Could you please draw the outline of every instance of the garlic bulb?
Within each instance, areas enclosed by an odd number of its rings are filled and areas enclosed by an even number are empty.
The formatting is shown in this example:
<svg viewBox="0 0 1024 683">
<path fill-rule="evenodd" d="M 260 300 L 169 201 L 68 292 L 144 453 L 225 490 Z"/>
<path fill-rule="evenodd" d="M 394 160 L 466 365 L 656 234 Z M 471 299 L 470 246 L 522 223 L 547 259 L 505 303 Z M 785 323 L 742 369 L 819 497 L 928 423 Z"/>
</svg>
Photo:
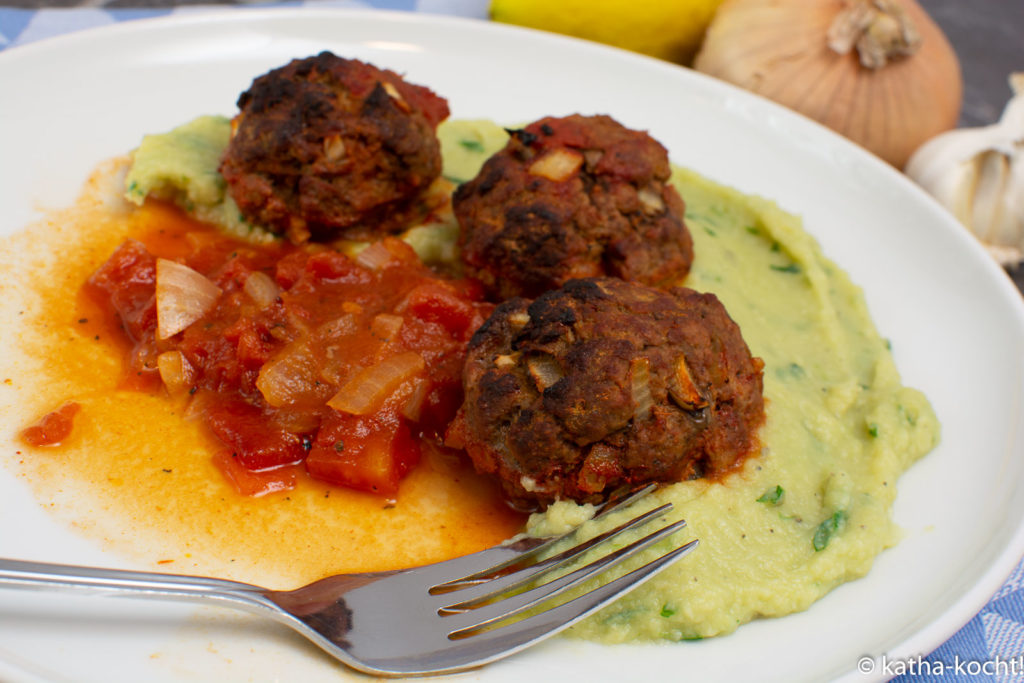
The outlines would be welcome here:
<svg viewBox="0 0 1024 683">
<path fill-rule="evenodd" d="M 962 82 L 958 59 L 944 34 L 915 0 L 726 0 L 719 6 L 695 63 L 695 69 L 765 96 L 816 120 L 871 151 L 901 169 L 913 151 L 925 141 L 956 126 L 962 99 Z"/>
<path fill-rule="evenodd" d="M 1016 265 L 1024 260 L 1024 72 L 1012 74 L 1010 80 L 1014 95 L 1007 105 L 999 122 L 987 127 L 949 131 L 930 140 L 914 153 L 906 168 L 906 173 L 952 212 L 956 218 L 975 234 L 1002 265 Z"/>
</svg>

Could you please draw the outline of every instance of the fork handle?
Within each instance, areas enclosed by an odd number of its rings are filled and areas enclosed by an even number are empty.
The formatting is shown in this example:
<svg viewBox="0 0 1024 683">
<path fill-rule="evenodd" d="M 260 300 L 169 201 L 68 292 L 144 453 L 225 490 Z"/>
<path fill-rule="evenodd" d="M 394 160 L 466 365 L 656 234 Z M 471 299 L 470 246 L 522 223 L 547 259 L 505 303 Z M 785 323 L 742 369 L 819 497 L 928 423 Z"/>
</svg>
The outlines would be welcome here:
<svg viewBox="0 0 1024 683">
<path fill-rule="evenodd" d="M 69 590 L 91 589 L 109 595 L 121 595 L 143 597 L 160 597 L 170 599 L 192 601 L 220 601 L 252 611 L 265 612 L 269 608 L 264 589 L 245 583 L 203 577 L 55 564 L 0 558 L 0 587 Z"/>
</svg>

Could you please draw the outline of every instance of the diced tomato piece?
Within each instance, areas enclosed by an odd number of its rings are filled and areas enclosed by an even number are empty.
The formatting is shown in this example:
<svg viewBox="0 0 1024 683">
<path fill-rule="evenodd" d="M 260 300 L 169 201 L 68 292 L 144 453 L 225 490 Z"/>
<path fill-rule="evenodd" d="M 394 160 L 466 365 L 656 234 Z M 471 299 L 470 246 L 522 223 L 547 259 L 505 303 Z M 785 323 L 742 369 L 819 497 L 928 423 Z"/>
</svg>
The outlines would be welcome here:
<svg viewBox="0 0 1024 683">
<path fill-rule="evenodd" d="M 151 254 L 142 243 L 128 239 L 110 257 L 88 280 L 86 290 L 100 303 L 108 301 L 133 341 L 139 341 L 150 331 L 155 330 L 157 322 L 155 299 L 156 257 Z"/>
<path fill-rule="evenodd" d="M 74 418 L 80 410 L 80 404 L 70 402 L 65 404 L 55 411 L 49 413 L 41 418 L 38 422 L 23 430 L 20 434 L 21 439 L 26 443 L 32 446 L 53 446 L 58 445 L 66 439 L 72 431 Z"/>
<path fill-rule="evenodd" d="M 131 349 L 128 359 L 126 371 L 119 384 L 119 388 L 127 390 L 140 391 L 154 390 L 162 386 L 162 380 L 158 371 L 158 358 L 160 351 L 157 347 L 155 339 L 151 336 L 141 340 Z"/>
<path fill-rule="evenodd" d="M 243 318 L 224 333 L 225 338 L 236 341 L 237 347 L 237 358 L 239 362 L 248 368 L 258 369 L 271 358 L 275 350 L 270 343 L 264 341 L 258 332 L 254 321 L 250 318 Z"/>
<path fill-rule="evenodd" d="M 414 438 L 405 421 L 395 416 L 359 416 L 336 412 L 325 419 L 306 461 L 306 469 L 312 477 L 330 483 L 379 494 L 390 495 L 397 493 L 399 481 L 420 459 L 419 442 Z"/>
<path fill-rule="evenodd" d="M 268 344 L 263 342 L 255 330 L 250 327 L 239 336 L 237 346 L 237 357 L 239 362 L 248 367 L 257 369 L 270 360 L 274 349 Z"/>
<path fill-rule="evenodd" d="M 438 282 L 429 282 L 417 286 L 409 292 L 406 299 L 408 311 L 420 319 L 441 324 L 457 339 L 467 338 L 483 321 L 483 317 L 473 302 L 461 297 L 453 290 Z"/>
<path fill-rule="evenodd" d="M 310 256 L 306 264 L 306 270 L 308 274 L 318 281 L 354 283 L 368 284 L 370 280 L 369 274 L 348 257 L 341 253 L 333 251 L 325 251 Z"/>
<path fill-rule="evenodd" d="M 277 425 L 259 408 L 242 400 L 228 399 L 211 402 L 205 409 L 207 423 L 218 438 L 229 447 L 243 466 L 250 471 L 265 470 L 300 462 L 306 454 L 302 438 Z"/>
<path fill-rule="evenodd" d="M 274 278 L 277 284 L 282 288 L 287 289 L 294 285 L 300 278 L 305 270 L 307 255 L 301 251 L 295 251 L 281 258 L 276 264 Z"/>
<path fill-rule="evenodd" d="M 218 450 L 213 456 L 214 464 L 241 495 L 257 497 L 276 492 L 291 490 L 297 485 L 299 467 L 292 465 L 259 472 L 254 472 L 244 467 L 237 457 L 228 450 Z"/>
<path fill-rule="evenodd" d="M 396 237 L 386 237 L 380 241 L 399 263 L 408 266 L 420 266 L 422 262 L 412 246 L 403 240 Z"/>
<path fill-rule="evenodd" d="M 232 284 L 239 288 L 244 286 L 245 281 L 254 270 L 251 264 L 245 259 L 239 257 L 237 252 L 225 262 L 219 265 L 209 276 L 212 281 L 223 289 L 227 289 Z"/>
</svg>

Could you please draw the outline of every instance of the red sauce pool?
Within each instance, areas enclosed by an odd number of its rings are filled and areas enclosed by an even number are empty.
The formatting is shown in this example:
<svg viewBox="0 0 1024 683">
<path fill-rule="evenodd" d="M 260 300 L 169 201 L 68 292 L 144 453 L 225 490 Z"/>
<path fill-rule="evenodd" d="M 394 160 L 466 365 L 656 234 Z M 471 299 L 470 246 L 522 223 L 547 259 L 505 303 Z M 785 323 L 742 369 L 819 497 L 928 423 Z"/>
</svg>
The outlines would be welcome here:
<svg viewBox="0 0 1024 683">
<path fill-rule="evenodd" d="M 60 445 L 18 451 L 19 475 L 27 479 L 44 507 L 112 550 L 162 570 L 217 575 L 281 587 L 295 585 L 338 572 L 373 571 L 438 561 L 488 547 L 520 531 L 525 518 L 506 508 L 494 483 L 475 474 L 463 454 L 438 447 L 433 439 L 422 439 L 420 461 L 399 483 L 396 493 L 385 496 L 334 486 L 297 471 L 293 488 L 254 498 L 239 494 L 214 461 L 224 450 L 191 408 L 188 395 L 171 396 L 163 389 L 144 391 L 125 387 L 121 373 L 126 344 L 115 322 L 87 296 L 73 296 L 125 238 L 136 238 L 163 256 L 178 257 L 191 248 L 181 237 L 204 229 L 171 207 L 155 203 L 124 213 L 114 213 L 86 197 L 74 211 L 32 231 L 31 241 L 48 240 L 61 255 L 56 262 L 35 266 L 33 293 L 42 303 L 24 317 L 26 329 L 21 346 L 35 366 L 33 373 L 11 377 L 10 385 L 25 398 L 25 409 L 36 413 L 23 426 L 71 401 L 81 406 L 70 434 Z"/>
</svg>

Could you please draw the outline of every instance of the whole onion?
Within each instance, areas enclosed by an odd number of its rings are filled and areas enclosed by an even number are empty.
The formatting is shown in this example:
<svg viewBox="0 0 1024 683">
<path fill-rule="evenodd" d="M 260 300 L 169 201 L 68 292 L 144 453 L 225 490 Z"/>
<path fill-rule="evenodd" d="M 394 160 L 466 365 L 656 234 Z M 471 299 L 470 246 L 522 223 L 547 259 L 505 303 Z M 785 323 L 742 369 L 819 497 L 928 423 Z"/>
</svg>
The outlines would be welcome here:
<svg viewBox="0 0 1024 683">
<path fill-rule="evenodd" d="M 923 142 L 956 125 L 962 100 L 962 79 L 958 60 L 946 37 L 915 0 L 726 0 L 719 8 L 695 62 L 695 69 L 765 96 L 822 123 L 864 147 L 900 169 Z"/>
</svg>

